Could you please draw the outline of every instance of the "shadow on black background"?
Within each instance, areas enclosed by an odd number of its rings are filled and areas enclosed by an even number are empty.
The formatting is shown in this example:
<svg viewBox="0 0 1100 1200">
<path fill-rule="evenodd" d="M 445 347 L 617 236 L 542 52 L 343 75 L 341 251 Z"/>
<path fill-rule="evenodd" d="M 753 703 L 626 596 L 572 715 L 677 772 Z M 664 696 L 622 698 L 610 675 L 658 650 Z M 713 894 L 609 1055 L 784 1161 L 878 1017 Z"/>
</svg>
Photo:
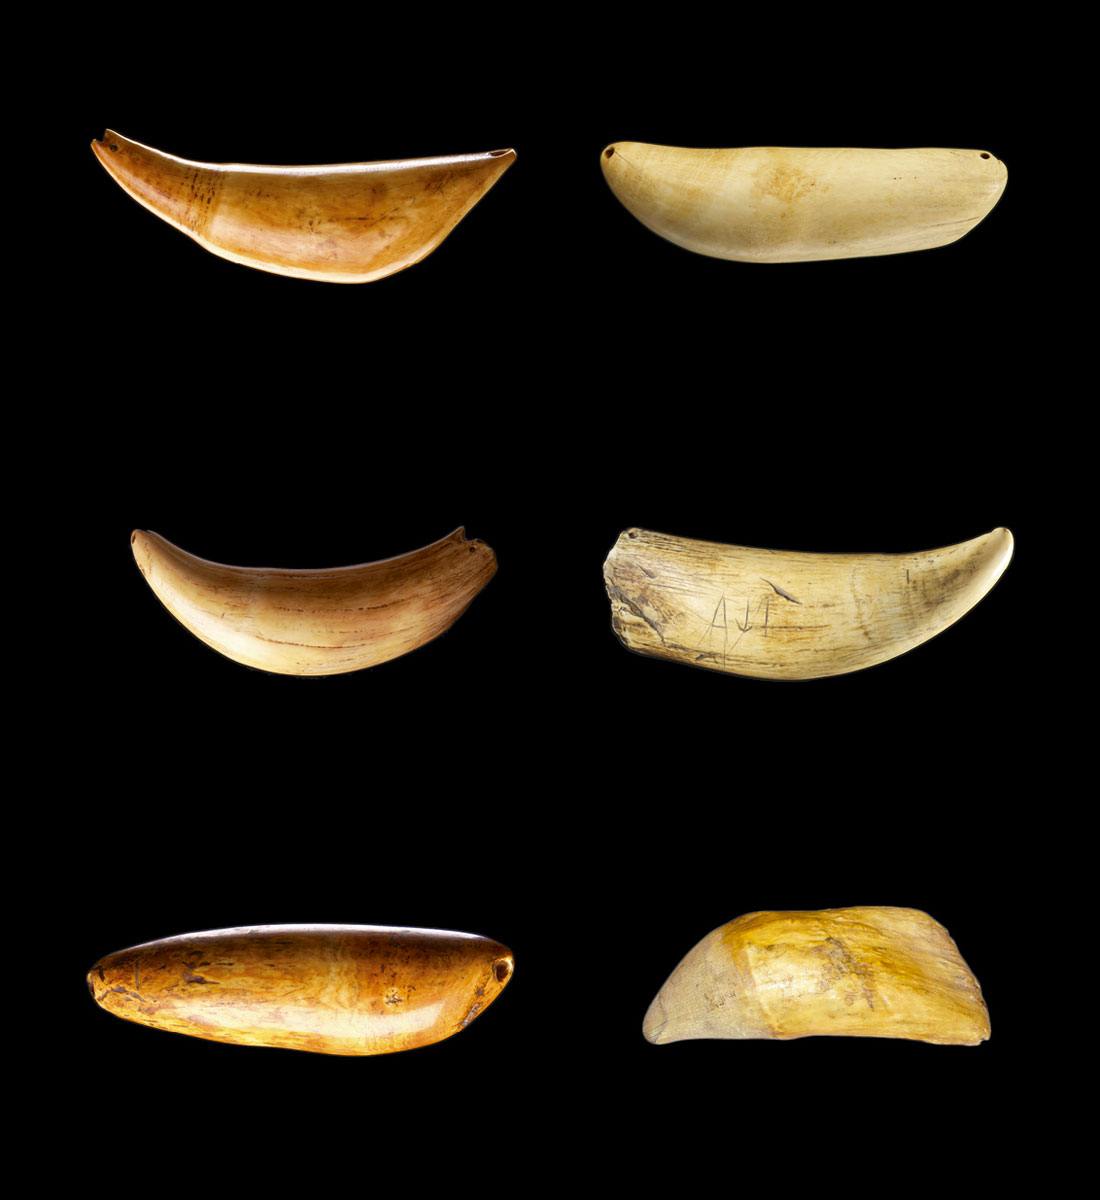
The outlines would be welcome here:
<svg viewBox="0 0 1100 1200">
<path fill-rule="evenodd" d="M 742 1171 L 829 1160 L 833 1131 L 856 1119 L 883 1153 L 918 1157 L 976 1112 L 1011 1117 L 1027 1019 L 1014 998 L 1011 931 L 1022 858 L 1033 852 L 1008 804 L 1028 738 L 1028 703 L 1014 657 L 1031 602 L 1022 583 L 1035 550 L 1036 434 L 1004 408 L 1005 383 L 1026 387 L 1036 364 L 1017 257 L 1027 218 L 1029 150 L 1012 106 L 992 102 L 965 43 L 905 57 L 817 52 L 756 52 L 716 31 L 703 48 L 554 27 L 503 36 L 464 27 L 425 33 L 426 46 L 391 55 L 379 28 L 326 41 L 323 62 L 310 36 L 243 49 L 174 38 L 122 72 L 87 64 L 66 129 L 88 256 L 83 326 L 98 391 L 71 481 L 101 638 L 82 670 L 102 684 L 78 734 L 86 793 L 67 827 L 78 872 L 58 872 L 75 915 L 66 944 L 75 1077 L 109 1081 L 113 1102 L 78 1103 L 75 1125 L 88 1153 L 116 1166 L 181 1140 L 238 1146 L 246 1168 L 317 1155 L 376 1174 L 372 1153 L 405 1161 L 419 1140 L 477 1182 L 571 1181 L 583 1150 L 600 1152 L 586 1185 L 664 1155 L 739 1154 Z M 1018 554 L 998 588 L 956 626 L 907 656 L 851 677 L 780 686 L 633 657 L 612 636 L 600 564 L 626 525 L 719 541 L 803 550 L 910 551 L 954 543 L 1007 524 Z M 345 922 L 457 928 L 500 939 L 515 951 L 516 975 L 495 1007 L 454 1040 L 406 1054 L 359 1061 L 216 1045 L 127 1025 L 96 1009 L 83 990 L 83 972 L 104 952 L 188 930 L 273 922 Z M 989 149 L 1009 165 L 1004 200 L 972 234 L 948 248 L 889 258 L 759 268 L 693 256 L 648 232 L 619 205 L 600 177 L 599 151 L 617 138 L 693 145 L 944 145 Z M 646 1006 L 680 957 L 709 930 L 748 910 L 863 904 L 922 907 L 947 926 L 987 993 L 994 1037 L 978 1050 L 852 1039 L 648 1046 L 639 1032 Z M 433 255 L 404 273 L 356 288 L 285 279 L 220 261 L 133 203 L 104 174 L 86 145 L 106 127 L 175 154 L 210 161 L 327 162 L 516 148 L 518 162 Z M 173 622 L 132 565 L 129 532 L 148 527 L 204 558 L 250 565 L 329 566 L 401 554 L 463 526 L 497 551 L 499 574 L 439 641 L 368 672 L 319 680 L 267 676 L 222 659 Z M 126 46 L 155 44 L 131 26 Z"/>
</svg>

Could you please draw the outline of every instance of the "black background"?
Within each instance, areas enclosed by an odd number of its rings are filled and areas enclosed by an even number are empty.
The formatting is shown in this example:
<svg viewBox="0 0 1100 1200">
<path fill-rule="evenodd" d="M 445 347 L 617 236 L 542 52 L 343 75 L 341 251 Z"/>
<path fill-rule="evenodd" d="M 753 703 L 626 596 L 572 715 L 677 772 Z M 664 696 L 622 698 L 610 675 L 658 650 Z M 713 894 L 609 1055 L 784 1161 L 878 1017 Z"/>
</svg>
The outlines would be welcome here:
<svg viewBox="0 0 1100 1200">
<path fill-rule="evenodd" d="M 444 22 L 398 10 L 345 21 L 319 9 L 280 29 L 107 25 L 67 80 L 84 397 L 68 480 L 99 638 L 86 651 L 77 738 L 84 791 L 56 877 L 76 916 L 65 950 L 75 1122 L 89 1156 L 117 1167 L 190 1138 L 249 1173 L 300 1162 L 384 1181 L 396 1168 L 526 1190 L 535 1179 L 623 1182 L 665 1155 L 695 1174 L 715 1155 L 740 1173 L 818 1171 L 841 1180 L 869 1145 L 922 1163 L 978 1119 L 1008 1130 L 1017 1113 L 1030 1014 L 1013 984 L 1022 882 L 1043 855 L 1011 804 L 1030 745 L 1033 700 L 1016 655 L 1036 611 L 1029 586 L 1047 455 L 1029 395 L 1041 400 L 1036 297 L 1020 270 L 1035 185 L 1027 93 L 995 82 L 1016 48 L 958 28 L 938 39 L 878 26 L 854 44 L 838 22 L 706 23 L 698 12 L 598 23 L 556 11 Z M 612 636 L 600 564 L 626 525 L 717 541 L 815 551 L 910 551 L 962 541 L 1004 524 L 1016 533 L 1017 557 L 997 589 L 959 624 L 906 657 L 849 677 L 779 686 L 631 656 Z M 454 928 L 492 936 L 514 949 L 517 973 L 495 1007 L 455 1039 L 408 1054 L 356 1060 L 224 1046 L 154 1032 L 110 1018 L 87 999 L 82 974 L 104 952 L 188 930 L 273 922 L 349 922 Z M 760 268 L 695 256 L 651 234 L 622 208 L 601 179 L 599 152 L 619 138 L 682 145 L 939 145 L 991 150 L 1010 170 L 1003 202 L 953 247 L 894 257 Z M 986 991 L 994 1037 L 977 1050 L 855 1039 L 648 1046 L 639 1033 L 646 1006 L 682 955 L 709 930 L 748 910 L 864 904 L 922 907 L 947 926 Z M 518 161 L 433 255 L 402 274 L 354 288 L 287 279 L 220 261 L 125 197 L 87 149 L 105 130 L 205 161 L 337 162 L 516 148 Z M 406 657 L 359 674 L 315 680 L 263 675 L 220 658 L 171 620 L 133 567 L 129 531 L 148 527 L 204 558 L 250 565 L 327 566 L 386 557 L 429 543 L 459 525 L 496 549 L 500 572 L 446 636 Z"/>
</svg>

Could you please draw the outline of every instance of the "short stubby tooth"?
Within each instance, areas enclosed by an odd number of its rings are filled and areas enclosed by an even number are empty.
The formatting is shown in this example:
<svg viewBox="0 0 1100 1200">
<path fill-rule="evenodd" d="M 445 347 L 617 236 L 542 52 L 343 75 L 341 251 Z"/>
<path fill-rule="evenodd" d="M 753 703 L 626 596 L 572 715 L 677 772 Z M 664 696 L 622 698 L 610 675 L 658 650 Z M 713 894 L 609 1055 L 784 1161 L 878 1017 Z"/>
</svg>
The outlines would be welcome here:
<svg viewBox="0 0 1100 1200">
<path fill-rule="evenodd" d="M 946 930 L 925 912 L 908 908 L 865 907 L 830 910 L 750 913 L 714 930 L 691 950 L 662 987 L 646 1015 L 642 1033 L 655 1044 L 684 1039 L 795 1039 L 810 1036 L 852 1036 L 914 1039 L 938 1044 L 976 1045 L 990 1036 L 989 1018 L 979 986 Z"/>
</svg>

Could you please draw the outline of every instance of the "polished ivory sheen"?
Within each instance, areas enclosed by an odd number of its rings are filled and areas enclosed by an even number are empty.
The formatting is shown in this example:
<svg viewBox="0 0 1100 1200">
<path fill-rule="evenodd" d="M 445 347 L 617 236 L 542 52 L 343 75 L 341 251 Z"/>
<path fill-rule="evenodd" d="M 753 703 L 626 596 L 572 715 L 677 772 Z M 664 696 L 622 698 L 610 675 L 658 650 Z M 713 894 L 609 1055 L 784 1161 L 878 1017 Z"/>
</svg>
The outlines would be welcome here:
<svg viewBox="0 0 1100 1200">
<path fill-rule="evenodd" d="M 899 149 L 757 147 L 726 149 L 696 149 L 617 141 L 602 151 L 601 162 L 606 180 L 623 205 L 648 228 L 678 245 L 701 254 L 738 261 L 781 263 L 892 254 L 941 246 L 956 241 L 989 214 L 1003 192 L 1008 174 L 1004 165 L 987 151 L 937 148 Z"/>
<path fill-rule="evenodd" d="M 467 539 L 461 528 L 437 542 L 407 554 L 371 563 L 331 569 L 285 569 L 230 566 L 195 557 L 152 532 L 135 530 L 130 541 L 138 567 L 161 602 L 190 631 L 215 650 L 241 664 L 280 674 L 329 675 L 359 670 L 403 655 L 440 635 L 454 623 L 497 570 L 495 554 L 483 541 Z"/>
<path fill-rule="evenodd" d="M 506 947 L 485 937 L 448 931 L 349 925 L 282 925 L 224 929 L 172 937 L 106 955 L 88 973 L 88 984 L 96 1003 L 119 1017 L 160 1029 L 216 1041 L 304 1050 L 337 1055 L 371 1055 L 411 1049 L 440 1041 L 462 1030 L 496 999 L 512 975 L 513 957 Z"/>
<path fill-rule="evenodd" d="M 792 1039 L 816 1035 L 906 1038 L 942 1044 L 976 1045 L 990 1036 L 989 1018 L 979 986 L 946 930 L 927 913 L 910 908 L 859 907 L 817 911 L 758 912 L 745 915 L 711 932 L 684 957 L 651 1004 L 643 1023 L 643 1035 L 655 1045 L 689 1039 Z"/>
<path fill-rule="evenodd" d="M 106 170 L 131 197 L 213 253 L 234 262 L 283 275 L 330 282 L 361 283 L 387 276 L 418 262 L 437 247 L 515 160 L 514 150 L 398 161 L 307 166 L 271 166 L 196 162 L 165 153 L 108 131 L 91 147 Z"/>
<path fill-rule="evenodd" d="M 969 611 L 997 582 L 1012 557 L 1013 539 L 1008 529 L 1000 528 L 968 542 L 913 554 L 827 554 L 775 551 L 700 541 L 637 529 L 623 532 L 604 563 L 604 580 L 611 605 L 613 630 L 627 647 L 640 653 L 745 676 L 782 680 L 810 679 L 860 670 L 903 654 L 938 634 Z"/>
</svg>

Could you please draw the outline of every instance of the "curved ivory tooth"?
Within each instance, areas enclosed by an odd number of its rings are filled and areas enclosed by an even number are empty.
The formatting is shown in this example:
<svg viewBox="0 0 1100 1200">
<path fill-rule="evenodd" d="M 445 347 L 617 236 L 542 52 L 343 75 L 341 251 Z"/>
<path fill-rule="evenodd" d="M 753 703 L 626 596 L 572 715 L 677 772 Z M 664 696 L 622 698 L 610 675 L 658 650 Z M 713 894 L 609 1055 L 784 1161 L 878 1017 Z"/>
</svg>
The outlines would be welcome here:
<svg viewBox="0 0 1100 1200">
<path fill-rule="evenodd" d="M 184 626 L 213 649 L 239 663 L 279 674 L 330 675 L 363 669 L 405 654 L 440 635 L 456 621 L 497 570 L 495 554 L 483 541 L 467 539 L 462 528 L 421 550 L 376 562 L 340 568 L 291 570 L 229 566 L 194 557 L 153 532 L 135 530 L 131 539 L 136 564 L 161 602 Z"/>
<path fill-rule="evenodd" d="M 1014 539 L 1008 529 L 1000 528 L 965 543 L 915 554 L 818 554 L 768 550 L 698 541 L 633 528 L 622 533 L 604 564 L 604 579 L 611 605 L 613 629 L 624 645 L 639 653 L 761 679 L 807 679 L 853 672 L 896 657 L 932 638 L 963 616 L 992 588 L 1011 560 Z"/>
<path fill-rule="evenodd" d="M 946 245 L 959 239 L 988 215 L 1002 194 L 1007 178 L 1007 168 L 987 151 L 937 148 L 891 149 L 760 147 L 728 149 L 694 149 L 617 141 L 600 155 L 605 178 L 616 196 L 637 219 L 664 238 L 696 253 L 743 262 L 793 262 L 892 254 Z"/>
<path fill-rule="evenodd" d="M 681 961 L 650 1006 L 642 1026 L 645 1038 L 656 1045 L 687 1039 L 789 1039 L 817 1035 L 907 1038 L 943 1044 L 975 1045 L 991 1036 L 988 1016 L 979 985 L 945 929 L 926 913 L 908 908 L 858 907 L 818 911 L 757 912 L 742 916 L 710 933 Z"/>
<path fill-rule="evenodd" d="M 435 930 L 346 925 L 277 925 L 225 929 L 182 935 L 140 945 L 105 956 L 87 974 L 88 987 L 97 1003 L 116 1016 L 160 1029 L 215 1041 L 296 1049 L 339 1055 L 371 1055 L 411 1049 L 443 1040 L 462 1030 L 495 1000 L 513 974 L 513 955 L 504 945 L 476 935 Z"/>
<path fill-rule="evenodd" d="M 107 129 L 101 141 L 92 141 L 93 152 L 115 181 L 138 202 L 213 253 L 234 262 L 283 275 L 331 282 L 362 283 L 388 276 L 417 262 L 434 250 L 516 159 L 514 150 L 400 161 L 309 166 L 275 166 L 201 163 L 183 159 L 127 139 Z"/>
</svg>

